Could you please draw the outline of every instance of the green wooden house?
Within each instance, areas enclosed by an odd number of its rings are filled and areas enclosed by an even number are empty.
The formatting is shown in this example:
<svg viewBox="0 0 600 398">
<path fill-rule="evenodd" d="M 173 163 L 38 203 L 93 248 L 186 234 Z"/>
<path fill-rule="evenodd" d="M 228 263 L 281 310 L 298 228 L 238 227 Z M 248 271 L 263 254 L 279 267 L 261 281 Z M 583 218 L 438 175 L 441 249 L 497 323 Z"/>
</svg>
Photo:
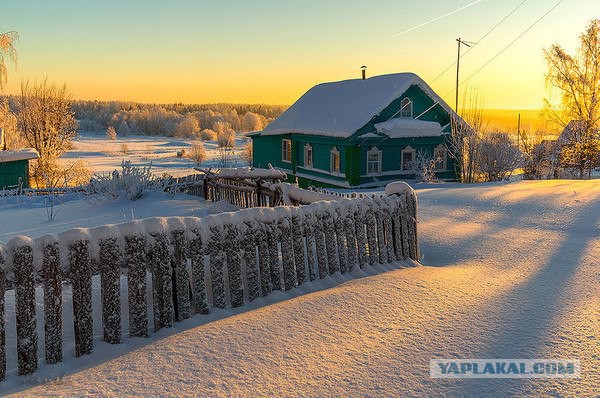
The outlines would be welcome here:
<svg viewBox="0 0 600 398">
<path fill-rule="evenodd" d="M 29 160 L 40 158 L 36 150 L 31 148 L 27 149 L 17 150 L 0 150 L 0 189 L 29 188 Z"/>
<path fill-rule="evenodd" d="M 435 172 L 439 179 L 455 179 L 454 165 L 445 148 L 451 131 L 451 119 L 455 114 L 447 104 L 420 78 L 412 73 L 398 73 L 373 77 L 320 84 L 310 89 L 287 110 L 262 131 L 249 133 L 253 143 L 253 167 L 260 168 L 272 167 L 286 172 L 292 181 L 297 180 L 300 186 L 375 187 L 383 185 L 393 180 L 415 178 L 415 163 L 418 158 L 427 157 L 436 159 Z"/>
</svg>

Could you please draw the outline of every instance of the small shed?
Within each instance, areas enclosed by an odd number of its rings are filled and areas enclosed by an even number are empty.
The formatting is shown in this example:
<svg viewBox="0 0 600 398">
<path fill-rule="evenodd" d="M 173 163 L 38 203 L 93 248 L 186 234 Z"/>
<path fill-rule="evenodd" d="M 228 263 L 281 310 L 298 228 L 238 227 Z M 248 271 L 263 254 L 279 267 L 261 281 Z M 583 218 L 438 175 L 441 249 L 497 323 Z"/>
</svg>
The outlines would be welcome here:
<svg viewBox="0 0 600 398">
<path fill-rule="evenodd" d="M 26 149 L 16 150 L 0 150 L 0 190 L 5 189 L 15 188 L 19 187 L 21 180 L 22 184 L 21 188 L 29 188 L 29 161 L 33 159 L 39 159 L 39 154 L 34 148 L 27 148 Z"/>
</svg>

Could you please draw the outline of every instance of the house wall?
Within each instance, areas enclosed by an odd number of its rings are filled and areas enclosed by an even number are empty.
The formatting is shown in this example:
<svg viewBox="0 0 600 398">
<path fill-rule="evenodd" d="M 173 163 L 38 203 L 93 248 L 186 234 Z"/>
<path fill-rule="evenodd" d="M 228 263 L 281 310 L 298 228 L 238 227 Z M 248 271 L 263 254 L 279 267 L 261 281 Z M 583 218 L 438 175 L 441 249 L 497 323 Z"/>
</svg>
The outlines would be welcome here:
<svg viewBox="0 0 600 398">
<path fill-rule="evenodd" d="M 4 162 L 0 164 L 0 189 L 1 189 L 18 185 L 19 176 L 21 177 L 23 182 L 23 187 L 29 187 L 29 177 L 28 160 L 17 160 L 19 161 Z"/>
</svg>

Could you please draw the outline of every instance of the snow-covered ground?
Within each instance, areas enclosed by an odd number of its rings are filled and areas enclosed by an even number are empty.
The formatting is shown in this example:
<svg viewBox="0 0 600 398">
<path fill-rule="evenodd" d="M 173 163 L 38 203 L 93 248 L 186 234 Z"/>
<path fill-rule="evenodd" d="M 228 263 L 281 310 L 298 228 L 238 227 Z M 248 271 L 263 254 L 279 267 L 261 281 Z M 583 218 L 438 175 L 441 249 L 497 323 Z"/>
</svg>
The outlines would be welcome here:
<svg viewBox="0 0 600 398">
<path fill-rule="evenodd" d="M 132 135 L 119 137 L 115 140 L 108 140 L 104 134 L 82 133 L 73 140 L 73 148 L 67 152 L 64 158 L 66 162 L 80 159 L 84 161 L 89 169 L 96 173 L 111 172 L 116 169 L 120 170 L 122 160 L 130 160 L 133 165 L 140 166 L 146 166 L 152 163 L 152 171 L 157 175 L 167 173 L 173 176 L 180 176 L 193 174 L 196 163 L 191 159 L 184 157 L 178 157 L 176 153 L 190 149 L 194 140 L 185 138 L 141 136 Z M 215 141 L 201 141 L 205 147 L 206 159 L 200 166 L 206 168 L 219 168 L 221 153 Z M 247 140 L 243 133 L 236 133 L 234 151 L 227 151 L 230 167 L 241 167 L 247 165 L 237 155 Z"/>
<path fill-rule="evenodd" d="M 332 277 L 309 287 L 276 294 L 240 309 L 215 312 L 207 317 L 195 317 L 147 339 L 130 339 L 122 348 L 99 343 L 93 355 L 57 365 L 45 366 L 36 375 L 2 383 L 0 389 L 17 395 L 98 396 L 469 396 L 598 396 L 600 373 L 600 180 L 584 181 L 557 180 L 470 185 L 439 184 L 419 187 L 420 235 L 423 267 L 375 267 L 372 275 L 362 278 Z M 433 358 L 548 358 L 581 360 L 582 373 L 580 379 L 430 379 L 428 362 Z M 29 386 L 65 373 L 64 377 L 36 386 Z"/>
</svg>

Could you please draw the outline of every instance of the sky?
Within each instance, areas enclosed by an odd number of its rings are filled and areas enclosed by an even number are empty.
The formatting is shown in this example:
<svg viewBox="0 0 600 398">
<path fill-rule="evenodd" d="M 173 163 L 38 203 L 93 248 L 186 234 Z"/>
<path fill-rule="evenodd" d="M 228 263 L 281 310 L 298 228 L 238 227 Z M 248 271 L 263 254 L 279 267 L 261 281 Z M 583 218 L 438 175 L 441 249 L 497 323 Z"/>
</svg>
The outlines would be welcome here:
<svg viewBox="0 0 600 398">
<path fill-rule="evenodd" d="M 430 0 L 426 1 L 388 0 L 227 0 L 223 1 L 199 0 L 146 1 L 140 0 L 12 0 L 0 4 L 0 32 L 18 30 L 20 38 L 16 46 L 19 58 L 16 70 L 10 65 L 6 93 L 18 94 L 22 81 L 48 80 L 60 84 L 66 84 L 76 99 L 119 100 L 153 103 L 212 103 L 217 102 L 291 104 L 315 84 L 360 77 L 360 66 L 367 65 L 367 76 L 401 72 L 415 72 L 450 104 L 454 105 L 454 88 L 456 81 L 457 38 L 478 43 L 460 58 L 460 95 L 462 99 L 480 95 L 485 108 L 538 109 L 548 94 L 543 81 L 546 70 L 543 49 L 558 43 L 570 53 L 576 52 L 578 37 L 592 18 L 600 18 L 600 0 Z M 558 3 L 557 7 L 532 27 L 534 23 Z"/>
</svg>

